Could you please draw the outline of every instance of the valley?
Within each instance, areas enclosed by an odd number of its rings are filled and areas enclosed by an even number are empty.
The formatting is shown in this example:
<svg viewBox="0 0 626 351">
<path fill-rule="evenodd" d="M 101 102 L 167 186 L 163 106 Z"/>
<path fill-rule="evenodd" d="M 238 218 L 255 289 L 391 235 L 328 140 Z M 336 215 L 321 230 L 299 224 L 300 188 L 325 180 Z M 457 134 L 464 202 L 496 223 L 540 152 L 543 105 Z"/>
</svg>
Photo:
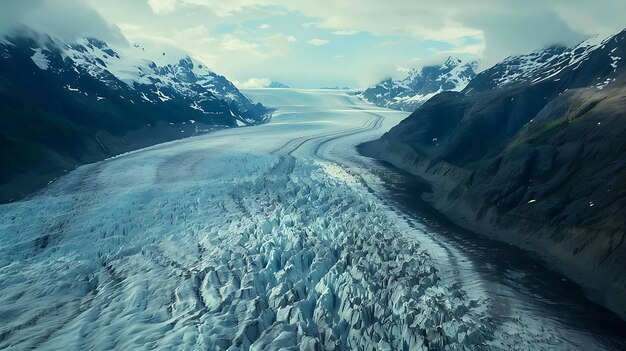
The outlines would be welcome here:
<svg viewBox="0 0 626 351">
<path fill-rule="evenodd" d="M 384 180 L 397 174 L 358 154 L 355 145 L 378 138 L 408 114 L 374 107 L 340 91 L 263 89 L 245 91 L 252 99 L 276 110 L 269 124 L 224 130 L 153 146 L 80 167 L 24 201 L 0 205 L 0 315 L 8 317 L 0 332 L 0 348 L 79 348 L 238 349 L 363 350 L 471 348 L 550 350 L 622 349 L 626 342 L 614 327 L 590 327 L 580 321 L 598 314 L 611 317 L 610 313 L 579 298 L 565 297 L 568 302 L 584 305 L 576 316 L 559 310 L 545 284 L 525 290 L 508 284 L 509 277 L 527 277 L 519 281 L 533 281 L 535 261 L 510 268 L 502 278 L 486 278 L 482 263 L 465 246 L 456 244 L 429 223 L 411 214 Z"/>
</svg>

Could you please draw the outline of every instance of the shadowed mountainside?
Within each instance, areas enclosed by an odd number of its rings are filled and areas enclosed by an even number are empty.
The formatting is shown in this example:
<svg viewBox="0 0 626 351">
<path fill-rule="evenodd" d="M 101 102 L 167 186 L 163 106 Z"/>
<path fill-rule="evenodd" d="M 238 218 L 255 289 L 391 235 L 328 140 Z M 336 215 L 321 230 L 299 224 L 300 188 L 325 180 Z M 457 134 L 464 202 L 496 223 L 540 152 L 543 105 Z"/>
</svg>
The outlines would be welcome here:
<svg viewBox="0 0 626 351">
<path fill-rule="evenodd" d="M 626 318 L 626 275 L 622 272 L 626 262 L 626 247 L 623 243 L 626 227 L 626 71 L 620 59 L 626 55 L 626 33 L 622 32 L 600 43 L 585 42 L 573 48 L 550 48 L 548 57 L 540 52 L 508 59 L 478 75 L 461 93 L 447 92 L 434 97 L 380 139 L 360 145 L 361 153 L 387 161 L 429 181 L 433 190 L 429 198 L 433 205 L 456 222 L 477 232 L 487 234 L 539 253 L 551 264 L 581 284 L 592 298 Z"/>
</svg>

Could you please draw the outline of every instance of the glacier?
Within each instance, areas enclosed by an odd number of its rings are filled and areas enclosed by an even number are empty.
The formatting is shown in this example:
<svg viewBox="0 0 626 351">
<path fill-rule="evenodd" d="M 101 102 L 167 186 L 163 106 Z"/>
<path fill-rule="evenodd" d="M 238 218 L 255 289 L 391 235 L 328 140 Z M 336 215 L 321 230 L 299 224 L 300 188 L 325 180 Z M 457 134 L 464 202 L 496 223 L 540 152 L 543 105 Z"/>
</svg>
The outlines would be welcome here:
<svg viewBox="0 0 626 351">
<path fill-rule="evenodd" d="M 315 90 L 262 89 L 246 91 L 251 98 L 277 109 L 270 124 L 220 131 L 146 148 L 80 167 L 25 200 L 0 206 L 0 348 L 60 350 L 70 349 L 349 350 L 582 349 L 595 341 L 512 305 L 500 309 L 465 255 L 437 238 L 420 223 L 407 217 L 382 195 L 377 176 L 367 170 L 372 161 L 358 155 L 353 145 L 376 138 L 406 117 L 408 113 L 373 107 L 341 92 Z"/>
</svg>

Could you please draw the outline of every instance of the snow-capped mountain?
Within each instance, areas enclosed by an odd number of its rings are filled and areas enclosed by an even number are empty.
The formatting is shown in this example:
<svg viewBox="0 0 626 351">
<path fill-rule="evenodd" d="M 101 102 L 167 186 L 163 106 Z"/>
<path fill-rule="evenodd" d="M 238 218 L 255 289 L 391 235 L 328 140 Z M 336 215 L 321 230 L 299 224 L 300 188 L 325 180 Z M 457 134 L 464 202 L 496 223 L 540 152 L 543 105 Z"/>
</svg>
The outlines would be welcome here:
<svg viewBox="0 0 626 351">
<path fill-rule="evenodd" d="M 182 98 L 189 101 L 189 107 L 206 114 L 212 114 L 207 105 L 218 99 L 232 105 L 232 116 L 243 125 L 255 124 L 263 121 L 264 115 L 267 111 L 260 106 L 256 106 L 247 98 L 227 79 L 211 71 L 204 65 L 188 56 L 182 57 L 175 63 L 160 66 L 148 59 L 140 56 L 144 49 L 136 42 L 127 53 L 118 52 L 99 39 L 83 38 L 74 43 L 69 43 L 53 38 L 40 36 L 39 39 L 44 41 L 43 47 L 35 47 L 31 59 L 41 69 L 59 73 L 68 68 L 74 68 L 103 82 L 112 88 L 119 90 L 122 83 L 138 92 L 143 100 L 154 104 Z"/>
<path fill-rule="evenodd" d="M 601 89 L 614 81 L 616 77 L 609 77 L 618 70 L 618 64 L 624 55 L 623 44 L 626 33 L 622 32 L 605 40 L 597 36 L 584 41 L 574 47 L 552 46 L 541 49 L 525 55 L 512 56 L 477 75 L 464 89 L 464 93 L 478 93 L 494 89 L 507 88 L 522 84 L 534 84 L 550 80 L 558 82 L 565 76 L 569 74 L 568 80 L 564 82 L 569 88 L 592 85 Z M 571 71 L 577 71 L 575 75 L 570 75 Z"/>
<path fill-rule="evenodd" d="M 456 58 L 450 57 L 441 65 L 425 66 L 419 70 L 415 69 L 411 69 L 406 77 L 400 80 L 396 80 L 389 78 L 363 91 L 360 96 L 367 101 L 382 107 L 409 111 L 413 111 L 433 96 L 443 91 L 458 91 L 463 90 L 470 80 L 476 76 L 477 61 L 466 62 Z"/>
<path fill-rule="evenodd" d="M 93 162 L 136 149 L 205 132 L 214 129 L 262 123 L 268 120 L 271 111 L 260 104 L 254 104 L 225 78 L 209 70 L 203 65 L 188 57 L 158 64 L 142 56 L 144 50 L 139 44 L 122 50 L 114 49 L 101 40 L 89 38 L 68 42 L 23 28 L 0 39 L 0 203 L 20 196 L 46 184 L 50 180 L 81 164 Z"/>
</svg>

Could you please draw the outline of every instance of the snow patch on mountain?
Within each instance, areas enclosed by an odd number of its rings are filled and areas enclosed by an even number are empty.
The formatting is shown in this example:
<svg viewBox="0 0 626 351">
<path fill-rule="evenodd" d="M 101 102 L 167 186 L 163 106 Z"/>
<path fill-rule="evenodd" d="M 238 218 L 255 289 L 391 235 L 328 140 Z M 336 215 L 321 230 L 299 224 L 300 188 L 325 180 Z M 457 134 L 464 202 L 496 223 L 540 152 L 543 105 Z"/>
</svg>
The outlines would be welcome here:
<svg viewBox="0 0 626 351">
<path fill-rule="evenodd" d="M 36 65 L 41 69 L 43 70 L 47 70 L 49 66 L 50 62 L 49 61 L 43 52 L 41 48 L 36 48 L 34 53 L 32 57 L 31 58 Z"/>
</svg>

